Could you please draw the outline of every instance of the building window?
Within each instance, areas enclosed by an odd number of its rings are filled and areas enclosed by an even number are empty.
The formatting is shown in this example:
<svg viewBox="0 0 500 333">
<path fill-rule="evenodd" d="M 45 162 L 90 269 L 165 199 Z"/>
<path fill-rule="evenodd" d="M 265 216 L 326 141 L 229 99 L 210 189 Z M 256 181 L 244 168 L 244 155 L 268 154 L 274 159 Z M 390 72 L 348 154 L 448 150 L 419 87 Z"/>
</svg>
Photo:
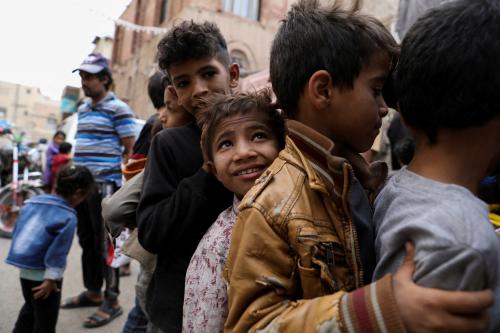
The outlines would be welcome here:
<svg viewBox="0 0 500 333">
<path fill-rule="evenodd" d="M 255 20 L 259 20 L 260 6 L 260 0 L 224 0 L 224 11 L 229 12 L 244 17 Z"/>
<path fill-rule="evenodd" d="M 1 119 L 5 118 L 7 113 L 7 109 L 3 107 L 0 107 L 0 119 Z"/>
<path fill-rule="evenodd" d="M 52 116 L 50 116 L 47 120 L 47 128 L 51 131 L 55 132 L 57 129 L 57 119 Z"/>
<path fill-rule="evenodd" d="M 248 56 L 247 58 L 246 54 L 239 50 L 231 50 L 230 54 L 232 61 L 233 62 L 238 64 L 240 68 L 240 70 L 246 71 L 250 70 L 249 65 Z"/>
<path fill-rule="evenodd" d="M 162 0 L 161 4 L 160 13 L 160 24 L 164 22 L 168 17 L 168 0 Z"/>
</svg>

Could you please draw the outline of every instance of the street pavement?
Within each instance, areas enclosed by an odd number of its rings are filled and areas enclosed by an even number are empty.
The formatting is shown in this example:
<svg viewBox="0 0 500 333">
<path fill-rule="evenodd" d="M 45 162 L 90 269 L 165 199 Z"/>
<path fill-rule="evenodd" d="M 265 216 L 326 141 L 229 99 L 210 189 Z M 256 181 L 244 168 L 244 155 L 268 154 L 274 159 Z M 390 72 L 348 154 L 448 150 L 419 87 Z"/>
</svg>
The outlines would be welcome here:
<svg viewBox="0 0 500 333">
<path fill-rule="evenodd" d="M 62 333 L 97 333 L 101 332 L 112 333 L 121 333 L 128 313 L 133 306 L 135 294 L 135 290 L 134 286 L 139 268 L 138 262 L 131 262 L 132 275 L 120 278 L 120 303 L 124 311 L 122 315 L 109 324 L 99 328 L 89 329 L 83 328 L 82 324 L 86 317 L 92 314 L 96 308 L 61 309 L 59 313 L 57 328 L 57 332 Z M 22 295 L 19 279 L 19 270 L 13 266 L 5 264 L 4 260 L 7 256 L 10 244 L 10 239 L 0 238 L 0 321 L 0 333 L 11 333 L 21 307 L 24 302 Z M 64 278 L 62 293 L 62 301 L 66 298 L 79 294 L 83 289 L 82 275 L 81 270 L 81 249 L 78 243 L 78 239 L 76 236 L 68 257 L 68 262 Z"/>
</svg>

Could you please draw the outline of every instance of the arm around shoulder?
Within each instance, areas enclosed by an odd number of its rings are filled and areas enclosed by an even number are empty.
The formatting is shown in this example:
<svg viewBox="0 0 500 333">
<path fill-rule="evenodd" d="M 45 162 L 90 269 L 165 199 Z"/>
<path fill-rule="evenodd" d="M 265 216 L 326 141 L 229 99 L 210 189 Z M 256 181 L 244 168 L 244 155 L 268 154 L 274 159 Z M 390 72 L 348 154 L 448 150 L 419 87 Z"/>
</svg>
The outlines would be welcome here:
<svg viewBox="0 0 500 333">
<path fill-rule="evenodd" d="M 228 288 L 229 310 L 225 328 L 226 332 L 254 332 L 261 330 L 276 332 L 296 332 L 300 333 L 333 332 L 362 332 L 371 329 L 375 331 L 404 332 L 404 328 L 398 312 L 392 292 L 392 278 L 389 276 L 378 282 L 350 293 L 343 291 L 307 299 L 301 299 L 303 293 L 297 268 L 298 262 L 284 235 L 280 235 L 269 224 L 264 216 L 255 208 L 241 210 L 234 228 L 229 255 L 226 264 L 224 275 L 229 284 Z"/>
</svg>

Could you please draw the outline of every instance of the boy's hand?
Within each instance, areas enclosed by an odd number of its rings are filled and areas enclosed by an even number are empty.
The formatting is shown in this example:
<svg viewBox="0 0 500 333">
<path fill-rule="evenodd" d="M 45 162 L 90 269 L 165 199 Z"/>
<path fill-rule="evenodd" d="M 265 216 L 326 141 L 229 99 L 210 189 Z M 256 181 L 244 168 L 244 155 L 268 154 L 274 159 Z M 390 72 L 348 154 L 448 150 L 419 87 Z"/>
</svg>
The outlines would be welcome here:
<svg viewBox="0 0 500 333">
<path fill-rule="evenodd" d="M 487 313 L 488 308 L 493 304 L 493 293 L 489 290 L 473 292 L 447 291 L 436 289 L 421 287 L 415 284 L 412 279 L 414 268 L 414 245 L 407 241 L 406 248 L 406 256 L 404 262 L 394 276 L 393 283 L 394 295 L 406 329 L 410 332 L 482 332 L 487 330 L 489 319 Z"/>
<path fill-rule="evenodd" d="M 41 298 L 46 299 L 51 293 L 52 292 L 60 292 L 60 289 L 58 288 L 55 280 L 53 280 L 45 279 L 42 284 L 36 287 L 32 288 L 32 290 L 34 294 L 34 298 L 37 299 Z"/>
</svg>

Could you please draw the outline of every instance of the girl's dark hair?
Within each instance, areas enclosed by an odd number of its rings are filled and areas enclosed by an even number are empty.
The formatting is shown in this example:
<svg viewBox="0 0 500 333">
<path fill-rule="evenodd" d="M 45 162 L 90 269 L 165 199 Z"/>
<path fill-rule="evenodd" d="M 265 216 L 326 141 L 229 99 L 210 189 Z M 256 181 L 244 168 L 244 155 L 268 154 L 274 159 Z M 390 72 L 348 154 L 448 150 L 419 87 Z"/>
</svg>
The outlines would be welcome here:
<svg viewBox="0 0 500 333">
<path fill-rule="evenodd" d="M 67 154 L 71 152 L 72 147 L 71 143 L 67 142 L 63 142 L 59 147 L 59 153 L 63 154 Z"/>
<path fill-rule="evenodd" d="M 277 138 L 279 151 L 285 147 L 285 140 L 287 132 L 285 122 L 277 105 L 272 102 L 272 96 L 269 89 L 263 89 L 257 92 L 237 93 L 233 95 L 217 94 L 213 94 L 206 98 L 205 107 L 196 115 L 198 126 L 202 129 L 201 142 L 201 148 L 205 161 L 213 161 L 213 153 L 211 147 L 212 142 L 215 135 L 215 130 L 222 120 L 234 115 L 247 113 L 255 110 L 264 113 L 268 116 L 268 124 Z"/>
<path fill-rule="evenodd" d="M 61 130 L 57 130 L 53 136 L 53 139 L 58 136 L 61 135 L 65 138 L 66 138 L 66 133 Z"/>
<path fill-rule="evenodd" d="M 67 198 L 77 192 L 75 191 L 81 190 L 84 196 L 90 192 L 94 185 L 94 179 L 91 173 L 88 168 L 81 166 L 69 165 L 62 168 L 57 175 L 55 188 L 55 192 L 65 198 Z"/>
<path fill-rule="evenodd" d="M 227 48 L 226 42 L 216 24 L 210 22 L 196 23 L 191 20 L 186 20 L 173 27 L 160 41 L 157 47 L 159 52 L 157 56 L 159 67 L 163 70 L 168 71 L 171 65 L 176 64 L 183 63 L 190 60 L 211 57 L 216 57 L 223 65 L 228 66 L 231 61 Z"/>
<path fill-rule="evenodd" d="M 306 84 L 314 73 L 319 70 L 327 70 L 332 77 L 334 84 L 340 88 L 352 89 L 355 80 L 377 51 L 387 52 L 394 66 L 400 49 L 388 30 L 376 18 L 359 13 L 360 1 L 354 1 L 353 8 L 348 10 L 342 9 L 340 0 L 329 6 L 320 6 L 320 0 L 302 0 L 293 6 L 277 32 L 272 45 L 270 60 L 270 77 L 275 94 L 286 115 L 293 119 L 297 111 L 299 98 L 302 94 Z"/>
</svg>

